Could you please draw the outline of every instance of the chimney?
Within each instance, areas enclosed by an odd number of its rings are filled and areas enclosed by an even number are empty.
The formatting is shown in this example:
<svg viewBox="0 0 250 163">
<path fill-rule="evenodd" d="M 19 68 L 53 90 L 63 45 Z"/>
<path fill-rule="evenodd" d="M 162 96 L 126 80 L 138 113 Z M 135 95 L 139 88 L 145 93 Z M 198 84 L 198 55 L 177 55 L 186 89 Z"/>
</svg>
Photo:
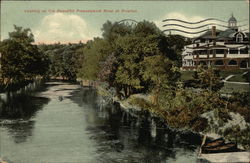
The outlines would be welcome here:
<svg viewBox="0 0 250 163">
<path fill-rule="evenodd" d="M 212 38 L 215 38 L 216 36 L 216 26 L 212 26 Z"/>
</svg>

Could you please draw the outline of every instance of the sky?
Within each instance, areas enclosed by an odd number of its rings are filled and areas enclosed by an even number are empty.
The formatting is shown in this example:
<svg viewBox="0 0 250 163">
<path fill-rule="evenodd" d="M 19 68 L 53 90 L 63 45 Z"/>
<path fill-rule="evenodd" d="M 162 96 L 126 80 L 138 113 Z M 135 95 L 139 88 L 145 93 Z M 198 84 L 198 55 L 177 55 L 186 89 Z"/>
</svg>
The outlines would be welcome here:
<svg viewBox="0 0 250 163">
<path fill-rule="evenodd" d="M 249 30 L 249 0 L 245 0 L 197 1 L 183 1 L 177 0 L 179 1 L 1 1 L 1 40 L 8 38 L 8 33 L 14 30 L 13 24 L 26 28 L 30 28 L 35 38 L 35 43 L 49 43 L 62 42 L 60 43 L 77 42 L 81 41 L 85 42 L 96 37 L 101 37 L 102 32 L 101 29 L 103 24 L 108 20 L 113 22 L 125 19 L 132 19 L 138 21 L 146 20 L 155 23 L 162 31 L 170 27 L 161 27 L 165 24 L 161 21 L 167 18 L 179 19 L 191 22 L 194 22 L 208 18 L 215 18 L 227 21 L 233 15 L 237 20 L 239 25 L 247 24 L 248 26 L 241 27 Z M 185 34 L 176 32 L 174 32 L 177 34 Z M 194 35 L 186 35 L 191 37 Z"/>
</svg>

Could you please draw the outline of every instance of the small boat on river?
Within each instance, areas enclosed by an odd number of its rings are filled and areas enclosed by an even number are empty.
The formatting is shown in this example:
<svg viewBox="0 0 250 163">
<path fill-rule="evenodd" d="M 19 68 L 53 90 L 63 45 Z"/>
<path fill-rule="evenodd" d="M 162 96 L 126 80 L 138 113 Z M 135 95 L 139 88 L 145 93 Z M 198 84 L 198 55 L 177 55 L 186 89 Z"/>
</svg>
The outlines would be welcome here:
<svg viewBox="0 0 250 163">
<path fill-rule="evenodd" d="M 221 138 L 210 141 L 206 141 L 206 135 L 203 140 L 202 144 L 199 151 L 198 158 L 198 159 L 203 160 L 205 160 L 211 162 L 228 162 L 233 163 L 231 162 L 237 163 L 241 162 L 242 163 L 250 163 L 250 151 L 248 151 L 242 150 L 238 148 L 236 143 L 228 142 L 230 143 L 225 143 L 225 140 Z"/>
</svg>

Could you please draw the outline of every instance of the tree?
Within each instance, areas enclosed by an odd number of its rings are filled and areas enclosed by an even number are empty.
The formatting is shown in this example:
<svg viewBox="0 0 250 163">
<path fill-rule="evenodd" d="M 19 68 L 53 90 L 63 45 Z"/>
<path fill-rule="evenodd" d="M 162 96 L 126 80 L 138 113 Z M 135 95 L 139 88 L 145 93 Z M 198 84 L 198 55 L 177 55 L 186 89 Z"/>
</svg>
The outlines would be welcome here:
<svg viewBox="0 0 250 163">
<path fill-rule="evenodd" d="M 133 26 L 120 23 L 112 23 L 108 21 L 103 26 L 103 39 L 98 38 L 88 42 L 83 51 L 84 55 L 84 59 L 82 63 L 82 67 L 79 73 L 79 77 L 86 79 L 95 80 L 101 79 L 103 81 L 107 82 L 116 88 L 118 94 L 124 93 L 124 96 L 127 97 L 134 93 L 146 92 L 149 88 L 150 82 L 157 82 L 148 79 L 144 78 L 142 73 L 143 69 L 142 65 L 147 61 L 143 62 L 146 57 L 155 56 L 161 56 L 162 62 L 164 63 L 168 57 L 170 65 L 176 64 L 172 61 L 176 61 L 174 53 L 169 47 L 168 41 L 164 34 L 154 23 L 145 21 L 139 23 Z M 160 68 L 165 69 L 165 64 L 159 63 Z M 172 70 L 166 74 L 170 77 Z M 154 71 L 155 69 L 151 70 L 147 69 L 147 72 Z M 157 57 L 155 59 L 160 62 Z M 173 82 L 176 80 L 170 80 Z"/>
<path fill-rule="evenodd" d="M 95 38 L 94 41 L 88 41 L 83 50 L 84 55 L 84 59 L 82 62 L 82 67 L 79 71 L 78 76 L 79 77 L 83 79 L 94 80 L 98 80 L 98 75 L 101 70 L 103 62 L 105 62 L 106 59 L 108 55 L 112 54 L 111 48 L 109 44 L 106 40 L 98 38 Z"/>
<path fill-rule="evenodd" d="M 117 69 L 118 63 L 117 56 L 116 58 L 113 52 L 112 54 L 108 56 L 106 60 L 102 63 L 101 67 L 102 67 L 98 75 L 98 78 L 102 81 L 108 82 L 110 86 L 114 86 L 115 84 L 115 74 Z"/>
<path fill-rule="evenodd" d="M 133 34 L 134 34 L 140 37 L 147 37 L 151 35 L 156 35 L 161 36 L 159 35 L 163 36 L 164 34 L 153 22 L 149 22 L 144 20 L 144 21 L 138 23 L 133 29 Z"/>
<path fill-rule="evenodd" d="M 219 70 L 212 67 L 204 68 L 206 67 L 198 67 L 197 71 L 195 71 L 193 76 L 196 86 L 200 88 L 212 90 L 210 91 L 216 91 L 220 90 L 223 86 L 225 84 L 221 81 L 220 76 L 220 72 Z"/>
<path fill-rule="evenodd" d="M 170 89 L 175 86 L 177 86 L 175 84 L 179 77 L 180 77 L 180 73 L 178 69 L 171 60 L 167 59 L 165 56 L 159 55 L 154 55 L 156 56 L 152 56 L 144 57 L 142 64 L 143 68 L 141 72 L 142 75 L 144 80 L 149 81 L 148 83 L 150 83 L 153 90 L 154 98 L 153 103 L 158 105 L 158 97 L 162 89 Z"/>
<path fill-rule="evenodd" d="M 43 75 L 47 70 L 47 59 L 45 55 L 40 51 L 36 45 L 33 45 L 34 39 L 33 34 L 32 34 L 30 29 L 24 29 L 20 27 L 14 25 L 14 27 L 15 31 L 9 33 L 9 38 L 2 41 L 0 45 L 0 53 L 2 54 L 1 61 L 2 77 L 4 80 L 5 84 L 16 83 L 18 83 L 26 80 L 30 80 L 37 76 L 38 75 Z"/>
<path fill-rule="evenodd" d="M 124 36 L 128 34 L 131 34 L 132 32 L 132 26 L 127 25 L 122 23 L 118 23 L 118 22 L 113 23 L 109 21 L 107 21 L 107 22 L 103 24 L 103 26 L 101 30 L 103 31 L 102 35 L 105 40 L 106 40 L 111 44 L 120 36 Z"/>
<path fill-rule="evenodd" d="M 82 43 L 77 43 L 79 44 L 58 44 L 46 45 L 42 45 L 40 48 L 45 51 L 45 52 L 49 57 L 50 63 L 48 76 L 58 77 L 62 77 L 64 79 L 72 80 L 76 80 L 76 76 L 77 72 L 80 67 L 80 62 L 83 45 Z"/>
<path fill-rule="evenodd" d="M 156 35 L 150 35 L 147 37 L 142 37 L 134 35 L 125 35 L 127 36 L 119 37 L 116 42 L 116 47 L 117 51 L 116 52 L 118 55 L 118 63 L 116 75 L 116 83 L 122 87 L 126 96 L 128 97 L 131 93 L 145 91 L 147 90 L 147 84 L 142 77 L 141 71 L 142 67 L 142 63 L 144 59 L 144 57 L 156 55 L 160 53 L 158 46 L 158 40 Z"/>
</svg>

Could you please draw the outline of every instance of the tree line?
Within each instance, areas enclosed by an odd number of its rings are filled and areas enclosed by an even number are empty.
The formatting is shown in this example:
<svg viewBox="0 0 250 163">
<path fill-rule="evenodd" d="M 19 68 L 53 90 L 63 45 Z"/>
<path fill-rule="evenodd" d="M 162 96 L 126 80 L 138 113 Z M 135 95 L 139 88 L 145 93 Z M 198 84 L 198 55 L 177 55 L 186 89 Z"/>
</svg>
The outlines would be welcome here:
<svg viewBox="0 0 250 163">
<path fill-rule="evenodd" d="M 180 52 L 185 44 L 187 43 L 184 37 L 172 35 L 168 37 L 153 23 L 147 21 L 143 21 L 133 25 L 128 25 L 120 23 L 107 21 L 102 28 L 102 38 L 96 38 L 86 43 L 86 44 L 83 50 L 82 66 L 78 73 L 78 77 L 80 78 L 92 80 L 97 80 L 109 83 L 110 86 L 115 88 L 117 95 L 121 98 L 126 98 L 135 93 L 144 93 L 150 90 L 158 90 L 162 87 L 167 87 L 174 86 L 180 75 L 179 68 L 181 61 L 181 57 Z M 174 42 L 178 42 L 178 44 L 174 43 Z M 173 46 L 173 44 L 178 46 Z"/>
<path fill-rule="evenodd" d="M 14 25 L 14 31 L 9 33 L 9 37 L 6 39 L 0 42 L 0 87 L 1 91 L 9 91 L 16 90 L 24 86 L 38 78 L 40 79 L 44 78 L 45 79 L 53 77 L 59 77 L 63 79 L 72 80 L 76 79 L 77 70 L 79 69 L 79 51 L 82 46 L 83 48 L 83 43 L 79 42 L 78 44 L 62 44 L 58 43 L 54 44 L 44 44 L 36 45 L 34 42 L 34 37 L 30 29 L 27 29 Z"/>
</svg>

